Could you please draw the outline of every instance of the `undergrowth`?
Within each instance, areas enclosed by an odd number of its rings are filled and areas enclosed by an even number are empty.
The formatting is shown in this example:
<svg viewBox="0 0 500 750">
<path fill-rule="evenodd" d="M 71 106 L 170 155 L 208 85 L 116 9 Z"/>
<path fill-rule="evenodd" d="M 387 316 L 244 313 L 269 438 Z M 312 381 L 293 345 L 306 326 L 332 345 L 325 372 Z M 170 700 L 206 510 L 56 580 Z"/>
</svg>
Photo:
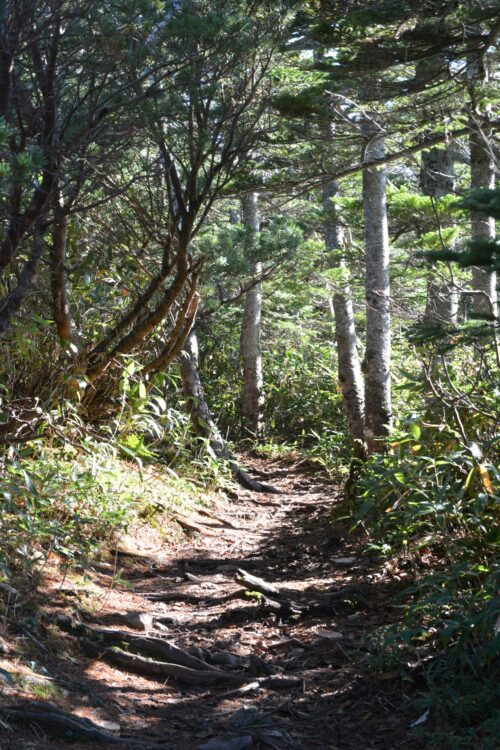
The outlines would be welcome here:
<svg viewBox="0 0 500 750">
<path fill-rule="evenodd" d="M 224 473 L 223 467 L 214 467 L 214 461 L 201 450 L 192 459 L 196 466 L 178 465 L 177 470 L 157 461 L 148 462 L 123 452 L 121 443 L 87 439 L 79 446 L 61 443 L 49 447 L 45 441 L 39 440 L 10 449 L 1 459 L 3 480 L 0 486 L 0 579 L 9 586 L 23 590 L 34 584 L 48 559 L 55 555 L 67 565 L 78 564 L 98 555 L 103 547 L 111 544 L 115 538 L 141 519 L 151 524 L 158 515 L 164 523 L 177 512 L 188 513 L 193 506 L 212 502 L 218 475 Z"/>
<path fill-rule="evenodd" d="M 492 461 L 482 457 L 479 447 L 464 445 L 453 428 L 411 425 L 394 437 L 390 452 L 372 457 L 357 482 L 355 499 L 346 500 L 337 513 L 338 518 L 348 519 L 366 538 L 368 551 L 375 551 L 391 570 L 401 572 L 409 583 L 395 604 L 405 614 L 396 624 L 375 632 L 373 640 L 373 666 L 383 671 L 396 668 L 404 680 L 409 680 L 416 686 L 423 723 L 414 730 L 425 736 L 428 747 L 455 750 L 494 750 L 500 731 L 500 601 L 498 594 L 500 580 L 499 473 Z"/>
</svg>

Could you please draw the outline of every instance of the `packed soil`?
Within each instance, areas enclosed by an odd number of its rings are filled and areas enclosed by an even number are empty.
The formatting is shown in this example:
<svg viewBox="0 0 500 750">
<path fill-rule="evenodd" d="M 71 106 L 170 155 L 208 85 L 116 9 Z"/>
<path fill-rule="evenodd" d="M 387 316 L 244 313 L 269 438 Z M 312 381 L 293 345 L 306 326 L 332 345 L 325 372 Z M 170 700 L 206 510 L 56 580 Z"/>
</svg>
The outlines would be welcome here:
<svg viewBox="0 0 500 750">
<path fill-rule="evenodd" d="M 371 640 L 376 630 L 397 618 L 397 591 L 403 583 L 398 574 L 365 554 L 362 539 L 332 523 L 332 510 L 340 498 L 339 486 L 308 465 L 254 460 L 254 468 L 284 494 L 260 494 L 240 490 L 231 497 L 222 496 L 217 506 L 180 520 L 182 533 L 170 534 L 146 524 L 137 527 L 107 558 L 82 570 L 64 574 L 60 565 L 47 565 L 39 591 L 33 593 L 35 618 L 19 622 L 15 652 L 6 650 L 0 665 L 6 672 L 27 674 L 25 682 L 0 681 L 2 700 L 0 715 L 0 747 L 12 750 L 41 750 L 71 747 L 77 750 L 110 747 L 188 750 L 305 749 L 358 750 L 421 747 L 410 725 L 419 718 L 408 686 L 389 668 L 374 668 Z M 179 675 L 152 673 L 173 660 L 156 653 L 157 643 L 151 636 L 175 645 L 182 665 Z M 115 631 L 107 638 L 81 625 Z M 123 633 L 147 640 L 146 650 Z M 126 666 L 115 661 L 125 653 Z"/>
</svg>

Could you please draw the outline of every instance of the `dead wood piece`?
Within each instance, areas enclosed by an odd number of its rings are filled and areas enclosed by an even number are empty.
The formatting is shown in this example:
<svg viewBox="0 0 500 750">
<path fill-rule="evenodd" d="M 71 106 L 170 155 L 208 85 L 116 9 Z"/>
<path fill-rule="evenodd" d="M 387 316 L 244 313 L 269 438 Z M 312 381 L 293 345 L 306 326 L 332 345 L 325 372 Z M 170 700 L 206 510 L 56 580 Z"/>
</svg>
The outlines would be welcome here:
<svg viewBox="0 0 500 750">
<path fill-rule="evenodd" d="M 271 690 L 277 690 L 286 689 L 303 686 L 303 680 L 298 678 L 292 678 L 281 676 L 271 676 L 258 679 L 259 686 Z"/>
<path fill-rule="evenodd" d="M 219 699 L 226 698 L 238 697 L 247 694 L 251 692 L 260 690 L 260 684 L 258 680 L 255 680 L 246 684 L 239 688 L 237 688 L 221 694 L 218 697 Z"/>
<path fill-rule="evenodd" d="M 222 694 L 217 697 L 221 698 L 230 698 L 244 695 L 254 691 L 258 691 L 262 689 L 275 690 L 285 690 L 293 688 L 303 688 L 303 680 L 298 678 L 291 678 L 280 676 L 268 676 L 259 678 L 245 684 L 240 687 Z"/>
<path fill-rule="evenodd" d="M 247 678 L 243 675 L 238 675 L 211 669 L 206 670 L 194 669 L 177 664 L 147 659 L 139 655 L 128 653 L 117 647 L 111 648 L 100 646 L 84 638 L 80 638 L 80 644 L 85 654 L 94 658 L 102 659 L 111 664 L 138 674 L 163 678 L 172 678 L 191 685 L 237 684 L 242 684 Z"/>
<path fill-rule="evenodd" d="M 267 582 L 262 579 L 252 575 L 240 568 L 236 571 L 235 579 L 238 583 L 246 588 L 246 589 L 258 591 L 264 594 L 268 594 L 279 595 L 279 591 L 276 586 Z"/>
<path fill-rule="evenodd" d="M 80 636 L 110 646 L 121 646 L 125 645 L 134 650 L 147 656 L 165 658 L 169 663 L 178 664 L 196 670 L 216 671 L 214 667 L 181 649 L 174 644 L 161 638 L 135 635 L 126 631 L 114 630 L 107 630 L 103 628 L 89 626 L 62 615 L 58 619 L 58 624 L 60 628 L 73 635 Z"/>
<path fill-rule="evenodd" d="M 296 617 L 302 616 L 304 613 L 298 606 L 288 601 L 278 601 L 265 596 L 263 596 L 260 603 L 262 610 L 273 612 L 282 616 L 287 617 L 291 616 Z"/>
<path fill-rule="evenodd" d="M 146 592 L 142 594 L 147 600 L 155 602 L 163 602 L 176 601 L 197 604 L 199 601 L 199 597 L 196 597 L 191 594 L 180 592 Z"/>
<path fill-rule="evenodd" d="M 64 730 L 64 733 L 71 732 L 75 738 L 109 745 L 131 745 L 142 748 L 155 747 L 150 743 L 145 743 L 132 738 L 120 737 L 104 732 L 87 719 L 75 716 L 48 704 L 33 702 L 39 708 L 31 708 L 31 701 L 7 707 L 1 709 L 4 714 L 14 721 L 21 721 Z"/>
</svg>

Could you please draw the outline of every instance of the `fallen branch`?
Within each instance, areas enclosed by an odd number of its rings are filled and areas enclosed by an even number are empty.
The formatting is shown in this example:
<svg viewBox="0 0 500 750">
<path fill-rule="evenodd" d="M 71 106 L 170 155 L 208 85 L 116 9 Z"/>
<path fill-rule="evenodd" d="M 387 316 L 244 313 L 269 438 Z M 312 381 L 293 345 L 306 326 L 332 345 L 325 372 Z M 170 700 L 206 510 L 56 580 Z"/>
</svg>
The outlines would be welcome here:
<svg viewBox="0 0 500 750">
<path fill-rule="evenodd" d="M 225 698 L 242 696 L 256 690 L 264 689 L 275 690 L 297 688 L 302 688 L 304 684 L 303 679 L 297 678 L 290 678 L 273 676 L 256 679 L 250 682 L 245 684 L 240 687 L 219 695 L 219 699 Z"/>
<path fill-rule="evenodd" d="M 250 574 L 243 569 L 238 569 L 235 575 L 235 581 L 248 590 L 258 591 L 264 594 L 268 594 L 279 595 L 279 591 L 276 586 L 267 582 L 264 580 Z"/>
<path fill-rule="evenodd" d="M 276 586 L 248 573 L 242 569 L 238 569 L 235 576 L 235 580 L 249 592 L 254 591 L 259 592 L 262 596 L 260 600 L 261 609 L 273 612 L 284 617 L 295 616 L 301 616 L 303 613 L 302 609 L 289 600 L 285 599 Z M 267 594 L 271 594 L 279 599 L 271 598 Z"/>
</svg>

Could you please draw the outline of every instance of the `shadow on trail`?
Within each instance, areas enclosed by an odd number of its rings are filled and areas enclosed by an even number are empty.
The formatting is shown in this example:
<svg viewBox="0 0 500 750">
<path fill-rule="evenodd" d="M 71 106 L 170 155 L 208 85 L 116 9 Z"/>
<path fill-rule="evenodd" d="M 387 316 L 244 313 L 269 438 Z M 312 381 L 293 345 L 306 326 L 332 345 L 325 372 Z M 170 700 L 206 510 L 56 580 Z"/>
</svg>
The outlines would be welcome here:
<svg viewBox="0 0 500 750">
<path fill-rule="evenodd" d="M 217 543 L 208 538 L 202 549 L 194 548 L 160 566 L 150 559 L 133 559 L 121 575 L 125 583 L 128 579 L 160 625 L 150 634 L 167 639 L 213 666 L 219 654 L 232 655 L 234 664 L 217 664 L 218 669 L 245 676 L 240 687 L 187 685 L 123 671 L 101 661 L 74 654 L 75 640 L 60 634 L 58 653 L 46 659 L 51 674 L 64 676 L 68 687 L 63 707 L 90 716 L 102 716 L 120 725 L 121 732 L 166 749 L 193 750 L 220 736 L 220 743 L 206 746 L 214 750 L 248 748 L 359 750 L 395 750 L 410 743 L 415 750 L 420 746 L 408 727 L 416 716 L 405 688 L 394 674 L 381 679 L 369 671 L 367 656 L 370 639 L 376 628 L 389 623 L 394 616 L 390 605 L 394 588 L 401 584 L 380 577 L 376 562 L 366 558 L 358 540 L 332 528 L 332 507 L 338 502 L 338 491 L 308 469 L 277 469 L 287 491 L 276 504 L 258 507 L 259 501 L 242 496 L 231 505 L 236 516 L 240 509 L 253 516 L 246 530 L 222 529 Z M 300 614 L 267 611 L 258 592 L 246 593 L 234 576 L 239 567 L 277 587 L 277 601 L 293 601 Z M 89 625 L 123 628 L 124 612 L 107 612 L 83 617 Z M 299 685 L 283 690 L 260 687 L 263 674 L 300 679 Z M 44 738 L 29 745 L 33 750 L 66 747 L 64 739 Z M 78 742 L 71 747 L 78 750 L 95 746 Z M 247 736 L 247 745 L 237 743 L 235 738 Z M 24 748 L 28 744 L 10 744 L 12 750 Z"/>
</svg>

